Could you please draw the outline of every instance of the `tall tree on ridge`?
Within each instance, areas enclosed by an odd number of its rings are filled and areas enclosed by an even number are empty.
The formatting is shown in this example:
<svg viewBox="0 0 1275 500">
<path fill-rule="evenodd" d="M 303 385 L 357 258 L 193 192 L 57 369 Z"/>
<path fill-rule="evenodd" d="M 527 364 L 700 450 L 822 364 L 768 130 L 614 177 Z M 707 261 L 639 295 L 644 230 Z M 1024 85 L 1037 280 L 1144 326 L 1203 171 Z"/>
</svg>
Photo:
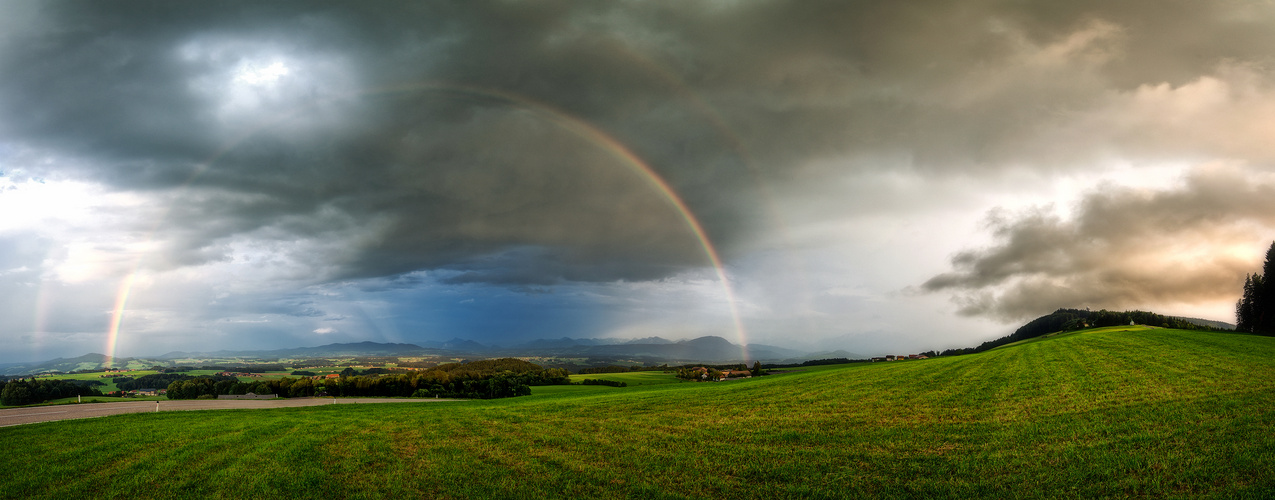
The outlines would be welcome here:
<svg viewBox="0 0 1275 500">
<path fill-rule="evenodd" d="M 1267 251 L 1262 274 L 1254 274 L 1246 277 L 1243 294 L 1236 306 L 1236 330 L 1264 335 L 1275 335 L 1275 241 Z"/>
<path fill-rule="evenodd" d="M 1259 303 L 1256 327 L 1254 333 L 1266 335 L 1275 335 L 1275 241 L 1266 253 L 1263 269 L 1262 282 L 1259 286 Z"/>
</svg>

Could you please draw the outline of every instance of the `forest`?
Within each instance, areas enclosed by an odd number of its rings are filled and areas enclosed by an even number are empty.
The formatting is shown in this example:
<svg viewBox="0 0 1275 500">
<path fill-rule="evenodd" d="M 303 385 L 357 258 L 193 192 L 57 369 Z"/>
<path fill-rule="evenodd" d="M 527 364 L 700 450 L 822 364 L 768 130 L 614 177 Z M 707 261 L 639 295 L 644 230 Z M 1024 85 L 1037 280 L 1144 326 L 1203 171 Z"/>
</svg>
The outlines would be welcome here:
<svg viewBox="0 0 1275 500">
<path fill-rule="evenodd" d="M 89 384 L 83 384 L 67 380 L 20 380 L 0 381 L 0 404 L 7 406 L 16 406 L 36 403 L 52 399 L 80 396 L 102 396 L 101 391 Z"/>
</svg>

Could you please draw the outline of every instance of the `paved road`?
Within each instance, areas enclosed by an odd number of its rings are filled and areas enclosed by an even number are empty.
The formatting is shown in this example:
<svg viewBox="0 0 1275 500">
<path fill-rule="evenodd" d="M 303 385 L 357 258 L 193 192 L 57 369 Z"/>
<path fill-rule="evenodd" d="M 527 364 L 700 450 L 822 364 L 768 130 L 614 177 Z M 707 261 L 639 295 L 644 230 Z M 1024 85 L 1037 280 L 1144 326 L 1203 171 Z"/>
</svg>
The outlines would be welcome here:
<svg viewBox="0 0 1275 500">
<path fill-rule="evenodd" d="M 0 427 L 24 424 L 71 419 L 99 417 L 118 414 L 163 411 L 182 411 L 228 409 L 260 409 L 341 404 L 410 403 L 457 401 L 452 399 L 406 399 L 350 398 L 337 399 L 327 398 L 295 398 L 276 400 L 174 400 L 72 404 L 50 406 L 4 409 L 0 411 Z"/>
</svg>

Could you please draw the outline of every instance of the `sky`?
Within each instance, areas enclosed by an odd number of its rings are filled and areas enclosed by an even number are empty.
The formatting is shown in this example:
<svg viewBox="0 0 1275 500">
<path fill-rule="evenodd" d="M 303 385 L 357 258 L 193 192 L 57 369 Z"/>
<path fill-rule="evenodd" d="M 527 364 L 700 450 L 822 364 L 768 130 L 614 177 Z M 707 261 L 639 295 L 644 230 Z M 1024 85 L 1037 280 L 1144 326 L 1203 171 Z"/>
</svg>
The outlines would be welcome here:
<svg viewBox="0 0 1275 500">
<path fill-rule="evenodd" d="M 1275 4 L 1253 1 L 759 1 L 153 2 L 0 0 L 0 363 L 97 354 L 153 356 L 176 350 L 269 349 L 363 341 L 420 343 L 458 338 L 505 346 L 540 338 L 692 338 L 713 334 L 735 342 L 872 355 L 974 346 L 1060 307 L 1130 309 L 1230 321 L 1246 273 L 1258 271 L 1275 225 Z"/>
</svg>

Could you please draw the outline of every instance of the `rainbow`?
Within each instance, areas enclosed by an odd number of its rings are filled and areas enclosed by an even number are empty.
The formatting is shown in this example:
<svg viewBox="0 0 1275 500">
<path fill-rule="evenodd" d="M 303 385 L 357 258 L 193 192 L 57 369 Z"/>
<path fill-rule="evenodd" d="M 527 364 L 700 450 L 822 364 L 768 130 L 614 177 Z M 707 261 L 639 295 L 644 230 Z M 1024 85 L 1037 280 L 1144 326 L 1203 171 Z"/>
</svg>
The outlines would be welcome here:
<svg viewBox="0 0 1275 500">
<path fill-rule="evenodd" d="M 380 90 L 383 92 L 394 92 L 428 90 L 469 94 L 479 97 L 494 98 L 533 112 L 564 129 L 595 144 L 638 174 L 666 200 L 673 206 L 698 241 L 723 287 L 732 319 L 736 337 L 741 346 L 741 354 L 744 362 L 750 358 L 747 348 L 747 334 L 740 316 L 734 290 L 718 252 L 698 219 L 669 183 L 646 162 L 621 142 L 595 126 L 562 110 L 527 97 L 499 90 L 433 82 L 425 82 Z"/>
<path fill-rule="evenodd" d="M 104 365 L 111 366 L 115 357 L 115 353 L 126 304 L 134 281 L 137 273 L 136 269 L 129 273 L 121 284 L 112 313 L 107 335 L 106 358 Z"/>
<path fill-rule="evenodd" d="M 718 252 L 698 219 L 669 183 L 646 162 L 621 142 L 592 124 L 565 111 L 527 97 L 500 90 L 439 82 L 420 82 L 411 84 L 387 87 L 355 93 L 361 95 L 371 95 L 418 91 L 450 92 L 497 100 L 533 113 L 569 132 L 587 140 L 612 156 L 641 177 L 673 207 L 695 237 L 716 274 L 724 292 L 743 361 L 749 360 L 747 333 L 740 315 L 735 292 Z M 106 355 L 113 360 L 126 306 L 136 274 L 136 269 L 121 282 L 108 332 Z M 288 113 L 245 132 L 238 138 L 232 141 L 199 166 L 183 186 L 188 186 L 222 156 L 259 130 L 273 123 L 287 119 Z"/>
</svg>

